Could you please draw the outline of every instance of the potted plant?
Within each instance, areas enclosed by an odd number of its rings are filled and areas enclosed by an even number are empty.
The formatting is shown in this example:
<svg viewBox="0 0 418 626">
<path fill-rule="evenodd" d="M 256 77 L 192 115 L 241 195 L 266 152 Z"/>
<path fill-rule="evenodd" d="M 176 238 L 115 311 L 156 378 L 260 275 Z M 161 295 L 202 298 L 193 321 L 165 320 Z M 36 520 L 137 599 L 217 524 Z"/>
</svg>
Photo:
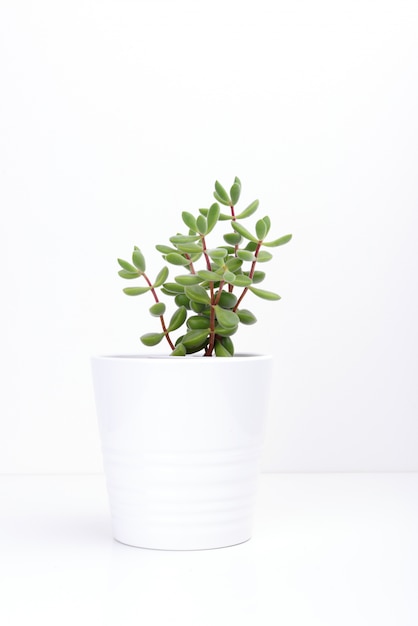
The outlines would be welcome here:
<svg viewBox="0 0 418 626">
<path fill-rule="evenodd" d="M 243 305 L 248 292 L 267 300 L 279 300 L 277 293 L 258 287 L 266 275 L 260 268 L 272 258 L 271 250 L 290 241 L 291 235 L 270 239 L 270 217 L 259 218 L 249 230 L 241 223 L 257 211 L 260 203 L 256 199 L 240 212 L 235 209 L 241 194 L 241 181 L 236 177 L 229 192 L 217 181 L 214 193 L 216 202 L 194 214 L 184 211 L 181 216 L 186 230 L 169 238 L 169 243 L 156 246 L 166 263 L 153 279 L 148 273 L 143 252 L 135 246 L 130 262 L 118 258 L 120 276 L 127 281 L 139 279 L 139 285 L 125 287 L 124 292 L 130 296 L 151 297 L 150 313 L 159 327 L 140 337 L 145 347 L 168 343 L 167 355 L 98 356 L 91 360 L 114 537 L 120 542 L 139 547 L 162 549 L 206 549 L 237 544 L 250 539 L 260 455 L 268 399 L 272 356 L 235 354 L 235 334 L 241 324 L 255 324 L 256 316 Z M 214 246 L 212 231 L 223 226 L 222 240 Z M 168 318 L 166 300 L 174 300 L 174 309 Z M 174 278 L 170 280 L 167 263 L 175 267 Z"/>
</svg>

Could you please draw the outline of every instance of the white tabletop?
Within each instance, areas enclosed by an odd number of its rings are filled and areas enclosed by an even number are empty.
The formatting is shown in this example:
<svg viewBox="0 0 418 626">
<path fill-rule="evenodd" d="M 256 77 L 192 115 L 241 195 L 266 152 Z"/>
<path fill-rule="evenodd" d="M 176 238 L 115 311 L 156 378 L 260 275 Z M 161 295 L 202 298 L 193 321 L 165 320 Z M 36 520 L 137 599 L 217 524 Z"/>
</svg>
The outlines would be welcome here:
<svg viewBox="0 0 418 626">
<path fill-rule="evenodd" d="M 231 548 L 197 552 L 165 552 L 130 548 L 112 540 L 104 479 L 103 475 L 20 476 L 0 476 L 0 623 L 6 626 L 41 623 L 45 626 L 140 626 L 274 626 L 418 626 L 418 474 L 266 474 L 261 477 L 255 532 L 251 541 Z"/>
</svg>

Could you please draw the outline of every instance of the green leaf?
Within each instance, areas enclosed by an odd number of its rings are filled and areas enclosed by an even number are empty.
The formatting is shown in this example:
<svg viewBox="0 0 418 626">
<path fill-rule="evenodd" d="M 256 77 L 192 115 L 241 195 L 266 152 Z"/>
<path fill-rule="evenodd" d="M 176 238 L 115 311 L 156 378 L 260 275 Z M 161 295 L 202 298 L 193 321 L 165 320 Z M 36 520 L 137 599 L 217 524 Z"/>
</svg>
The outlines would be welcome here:
<svg viewBox="0 0 418 626">
<path fill-rule="evenodd" d="M 170 242 L 174 244 L 180 244 L 184 243 L 195 242 L 199 240 L 201 236 L 197 235 L 175 235 L 169 238 Z"/>
<path fill-rule="evenodd" d="M 217 282 L 221 280 L 221 276 L 218 274 L 212 271 L 206 270 L 200 270 L 196 273 L 202 280 L 207 281 Z"/>
<path fill-rule="evenodd" d="M 252 284 L 252 279 L 244 274 L 240 274 L 236 275 L 233 281 L 227 281 L 237 287 L 247 287 Z"/>
<path fill-rule="evenodd" d="M 257 238 L 253 235 L 239 223 L 236 221 L 232 221 L 231 224 L 234 230 L 244 237 L 244 238 L 249 240 L 255 243 L 259 243 L 258 242 Z"/>
<path fill-rule="evenodd" d="M 220 340 L 216 340 L 214 348 L 216 357 L 231 357 L 232 355 L 222 343 Z"/>
<path fill-rule="evenodd" d="M 235 280 L 235 274 L 232 272 L 228 270 L 226 270 L 223 275 L 223 279 L 228 283 L 229 283 L 233 284 L 234 278 Z"/>
<path fill-rule="evenodd" d="M 136 276 L 140 276 L 139 275 L 137 268 L 126 261 L 123 260 L 118 258 L 117 260 L 119 264 L 125 271 L 136 274 Z"/>
<path fill-rule="evenodd" d="M 283 245 L 287 243 L 292 239 L 292 235 L 288 234 L 277 239 L 269 242 L 264 242 L 263 245 L 271 247 L 277 247 Z"/>
<path fill-rule="evenodd" d="M 175 277 L 175 281 L 179 284 L 184 286 L 198 284 L 202 282 L 202 279 L 198 276 L 200 275 L 192 274 L 189 274 L 185 275 L 180 275 Z"/>
<path fill-rule="evenodd" d="M 215 260 L 222 259 L 223 259 L 227 256 L 228 252 L 225 248 L 218 247 L 218 248 L 211 249 L 207 250 L 207 253 L 210 258 Z"/>
<path fill-rule="evenodd" d="M 210 208 L 207 217 L 207 229 L 206 234 L 210 233 L 214 228 L 218 220 L 220 213 L 220 208 L 218 203 L 214 203 Z"/>
<path fill-rule="evenodd" d="M 231 205 L 231 201 L 228 194 L 224 188 L 219 182 L 220 181 L 215 181 L 215 192 L 219 197 L 222 204 L 227 205 Z"/>
<path fill-rule="evenodd" d="M 254 251 L 256 250 L 258 246 L 258 242 L 256 241 L 257 242 L 249 241 L 245 247 L 245 249 L 250 251 Z"/>
<path fill-rule="evenodd" d="M 237 177 L 234 178 L 234 183 L 239 184 L 240 188 L 242 185 L 240 179 Z"/>
<path fill-rule="evenodd" d="M 190 309 L 194 312 L 199 314 L 203 312 L 207 306 L 208 305 L 204 304 L 189 300 L 190 305 Z"/>
<path fill-rule="evenodd" d="M 176 249 L 165 245 L 161 245 L 159 244 L 154 247 L 161 253 L 164 254 L 164 255 L 169 253 L 176 252 Z"/>
<path fill-rule="evenodd" d="M 266 275 L 265 272 L 259 271 L 255 271 L 253 274 L 252 279 L 253 283 L 259 283 L 263 281 Z M 244 272 L 244 275 L 249 275 L 249 272 Z"/>
<path fill-rule="evenodd" d="M 195 315 L 197 316 L 192 316 L 188 318 L 187 322 L 187 326 L 191 329 L 195 330 L 200 329 L 209 329 L 210 327 L 210 318 L 200 315 Z"/>
<path fill-rule="evenodd" d="M 240 322 L 244 324 L 249 325 L 253 324 L 257 322 L 257 319 L 252 312 L 246 309 L 238 309 L 236 312 L 240 320 Z"/>
<path fill-rule="evenodd" d="M 185 266 L 190 264 L 190 260 L 186 258 L 180 254 L 176 253 L 171 253 L 166 255 L 166 261 L 174 265 L 180 265 Z"/>
<path fill-rule="evenodd" d="M 241 259 L 234 257 L 230 257 L 232 258 L 228 258 L 225 264 L 229 271 L 236 273 L 241 267 L 243 263 Z"/>
<path fill-rule="evenodd" d="M 264 299 L 273 301 L 274 300 L 278 300 L 282 298 L 277 294 L 273 292 L 256 288 L 250 285 L 249 290 L 252 292 L 257 296 Z"/>
<path fill-rule="evenodd" d="M 132 256 L 132 260 L 134 264 L 141 272 L 145 272 L 146 266 L 145 258 L 139 249 L 139 248 L 135 247 Z"/>
<path fill-rule="evenodd" d="M 207 220 L 204 216 L 200 215 L 199 215 L 196 221 L 197 227 L 198 232 L 202 235 L 206 235 L 208 228 Z"/>
<path fill-rule="evenodd" d="M 264 220 L 265 219 L 261 219 L 256 222 L 256 233 L 259 240 L 262 241 L 266 235 L 267 233 L 267 226 Z"/>
<path fill-rule="evenodd" d="M 184 292 L 184 287 L 176 283 L 170 282 L 166 282 L 163 286 L 166 291 L 170 294 L 183 294 Z"/>
<path fill-rule="evenodd" d="M 134 279 L 139 277 L 140 273 L 136 270 L 135 273 L 124 270 L 121 270 L 118 272 L 119 276 L 120 276 L 125 279 Z"/>
<path fill-rule="evenodd" d="M 257 261 L 261 263 L 270 261 L 273 257 L 274 256 L 270 253 L 266 251 L 260 251 L 257 256 Z"/>
<path fill-rule="evenodd" d="M 263 218 L 264 223 L 265 222 L 267 229 L 266 235 L 264 236 L 268 236 L 267 235 L 270 230 L 271 225 L 271 221 L 268 215 Z"/>
<path fill-rule="evenodd" d="M 254 261 L 255 259 L 254 255 L 251 251 L 245 250 L 238 250 L 237 253 L 237 257 L 242 260 L 245 261 Z"/>
<path fill-rule="evenodd" d="M 243 219 L 248 217 L 255 213 L 258 208 L 259 204 L 259 200 L 255 200 L 243 211 L 237 215 L 236 214 L 236 219 Z"/>
<path fill-rule="evenodd" d="M 153 316 L 158 317 L 164 315 L 166 309 L 166 305 L 161 302 L 157 302 L 159 303 L 156 303 L 150 307 L 149 311 Z"/>
<path fill-rule="evenodd" d="M 201 254 L 203 250 L 202 246 L 192 242 L 189 243 L 177 244 L 176 245 L 176 246 L 180 252 L 192 254 Z"/>
<path fill-rule="evenodd" d="M 228 201 L 223 200 L 216 191 L 213 194 L 214 197 L 217 201 L 218 202 L 226 206 L 230 206 L 230 202 Z"/>
<path fill-rule="evenodd" d="M 232 218 L 232 216 L 227 214 L 220 213 L 219 218 L 218 216 L 218 221 L 224 221 L 231 220 Z M 203 216 L 207 217 L 209 210 L 209 209 L 202 208 L 198 210 Z"/>
<path fill-rule="evenodd" d="M 229 336 L 227 337 L 223 337 L 222 340 L 221 339 L 223 345 L 233 357 L 234 353 L 234 345 L 230 337 Z"/>
<path fill-rule="evenodd" d="M 200 285 L 193 285 L 185 287 L 185 295 L 192 301 L 201 304 L 210 304 L 210 298 L 208 294 L 204 288 Z"/>
<path fill-rule="evenodd" d="M 183 221 L 188 228 L 195 232 L 197 232 L 197 228 L 196 221 L 195 217 L 190 213 L 186 211 L 182 212 L 182 217 Z"/>
<path fill-rule="evenodd" d="M 234 245 L 239 245 L 242 239 L 241 235 L 239 233 L 235 232 L 233 233 L 228 233 L 222 236 L 224 237 L 225 242 L 231 245 L 236 246 Z"/>
<path fill-rule="evenodd" d="M 160 271 L 157 276 L 153 285 L 154 289 L 159 287 L 166 281 L 169 274 L 169 270 L 165 265 Z"/>
<path fill-rule="evenodd" d="M 181 342 L 176 345 L 175 349 L 171 352 L 171 356 L 185 356 L 187 353 L 186 347 Z"/>
<path fill-rule="evenodd" d="M 207 345 L 209 340 L 206 340 L 199 346 L 191 348 L 189 347 L 187 350 L 187 354 L 193 354 L 201 351 L 205 349 L 206 349 Z"/>
<path fill-rule="evenodd" d="M 215 334 L 220 336 L 223 337 L 228 337 L 236 333 L 238 328 L 238 324 L 237 326 L 228 328 L 226 328 L 219 326 L 215 326 Z"/>
<path fill-rule="evenodd" d="M 207 329 L 200 329 L 198 330 L 191 330 L 184 335 L 182 339 L 182 342 L 189 352 L 190 349 L 199 349 L 205 345 L 207 339 L 209 334 Z"/>
<path fill-rule="evenodd" d="M 198 253 L 200 254 L 190 254 L 190 259 L 191 263 L 193 263 L 198 260 L 199 260 L 202 255 L 202 252 Z"/>
<path fill-rule="evenodd" d="M 221 308 L 221 306 L 217 305 L 215 307 L 215 312 L 218 323 L 224 328 L 230 328 L 234 327 L 238 325 L 240 320 L 237 314 L 230 310 Z"/>
<path fill-rule="evenodd" d="M 147 286 L 148 287 L 128 287 L 123 289 L 123 292 L 127 295 L 132 296 L 141 295 L 149 291 L 150 291 L 151 287 Z"/>
<path fill-rule="evenodd" d="M 181 307 L 176 310 L 171 318 L 168 328 L 168 332 L 171 332 L 178 329 L 179 327 L 183 325 L 187 317 L 187 311 L 185 307 Z"/>
<path fill-rule="evenodd" d="M 160 343 L 164 336 L 164 333 L 148 333 L 141 336 L 140 339 L 143 344 L 147 346 L 154 346 Z"/>
<path fill-rule="evenodd" d="M 230 196 L 232 205 L 236 205 L 238 202 L 240 195 L 241 189 L 241 185 L 235 182 L 234 183 L 230 190 Z"/>
<path fill-rule="evenodd" d="M 219 304 L 222 308 L 227 309 L 233 309 L 237 302 L 237 298 L 235 294 L 226 291 L 222 291 L 219 302 Z"/>
<path fill-rule="evenodd" d="M 190 301 L 184 293 L 180 293 L 182 294 L 177 294 L 174 299 L 175 303 L 178 307 L 184 306 L 186 309 L 190 309 Z M 172 295 L 174 294 L 169 294 Z"/>
</svg>

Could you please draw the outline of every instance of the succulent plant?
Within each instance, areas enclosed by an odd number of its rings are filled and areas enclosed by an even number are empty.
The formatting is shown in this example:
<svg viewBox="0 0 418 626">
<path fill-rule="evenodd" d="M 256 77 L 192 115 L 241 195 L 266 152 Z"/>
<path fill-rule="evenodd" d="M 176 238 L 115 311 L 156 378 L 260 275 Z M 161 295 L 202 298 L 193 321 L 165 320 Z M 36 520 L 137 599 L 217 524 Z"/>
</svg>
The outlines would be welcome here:
<svg viewBox="0 0 418 626">
<path fill-rule="evenodd" d="M 146 272 L 146 261 L 140 249 L 135 246 L 132 255 L 132 263 L 118 258 L 120 276 L 127 280 L 140 278 L 146 283 L 141 286 L 127 287 L 122 291 L 129 296 L 138 296 L 149 292 L 154 301 L 149 310 L 151 315 L 160 319 L 161 331 L 143 334 L 140 339 L 145 346 L 155 346 L 165 339 L 168 343 L 172 356 L 180 356 L 200 352 L 205 356 L 231 357 L 235 353 L 232 338 L 240 324 L 254 324 L 257 320 L 251 311 L 242 307 L 242 302 L 248 291 L 261 298 L 272 301 L 281 299 L 278 294 L 255 286 L 264 281 L 265 273 L 257 268 L 272 259 L 270 249 L 290 242 L 291 234 L 275 239 L 269 239 L 270 219 L 267 215 L 255 222 L 255 233 L 243 226 L 241 221 L 253 215 L 259 207 L 259 201 L 255 200 L 241 212 L 235 212 L 241 193 L 241 182 L 236 176 L 229 192 L 216 180 L 214 195 L 216 201 L 209 208 L 199 209 L 197 216 L 185 210 L 181 215 L 188 234 L 177 233 L 169 239 L 171 245 L 157 245 L 156 249 L 161 253 L 165 262 L 176 267 L 180 273 L 174 277 L 174 281 L 168 281 L 169 271 L 168 266 L 164 265 L 152 282 Z M 214 248 L 211 242 L 213 230 L 222 222 L 227 223 L 228 231 L 223 236 L 223 243 Z M 159 298 L 159 292 L 174 299 L 176 308 L 167 324 L 165 317 L 167 305 Z M 172 334 L 180 329 L 180 334 L 175 341 Z M 220 205 L 229 209 L 224 213 Z"/>
</svg>

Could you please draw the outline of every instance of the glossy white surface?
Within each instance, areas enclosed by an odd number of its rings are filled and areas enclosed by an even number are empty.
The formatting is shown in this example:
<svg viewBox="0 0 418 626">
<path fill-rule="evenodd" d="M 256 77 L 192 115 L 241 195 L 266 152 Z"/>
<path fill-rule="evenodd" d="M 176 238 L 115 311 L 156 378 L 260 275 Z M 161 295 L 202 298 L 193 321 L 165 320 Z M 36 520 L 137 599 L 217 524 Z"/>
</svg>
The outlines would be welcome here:
<svg viewBox="0 0 418 626">
<path fill-rule="evenodd" d="M 207 549 L 229 546 L 247 541 L 252 535 L 254 507 L 269 393 L 272 359 L 268 356 L 237 356 L 232 359 L 125 357 L 96 357 L 92 359 L 94 385 L 114 537 L 126 545 L 149 548 L 179 550 Z"/>
<path fill-rule="evenodd" d="M 55 476 L 0 476 L 0 623 L 9 626 L 38 623 L 48 626 L 139 626 L 313 626 L 415 626 L 418 622 L 418 474 L 277 474 L 262 475 L 255 534 L 250 542 L 230 548 L 197 552 L 165 552 L 130 548 L 112 540 L 104 477 L 99 475 Z"/>
</svg>

